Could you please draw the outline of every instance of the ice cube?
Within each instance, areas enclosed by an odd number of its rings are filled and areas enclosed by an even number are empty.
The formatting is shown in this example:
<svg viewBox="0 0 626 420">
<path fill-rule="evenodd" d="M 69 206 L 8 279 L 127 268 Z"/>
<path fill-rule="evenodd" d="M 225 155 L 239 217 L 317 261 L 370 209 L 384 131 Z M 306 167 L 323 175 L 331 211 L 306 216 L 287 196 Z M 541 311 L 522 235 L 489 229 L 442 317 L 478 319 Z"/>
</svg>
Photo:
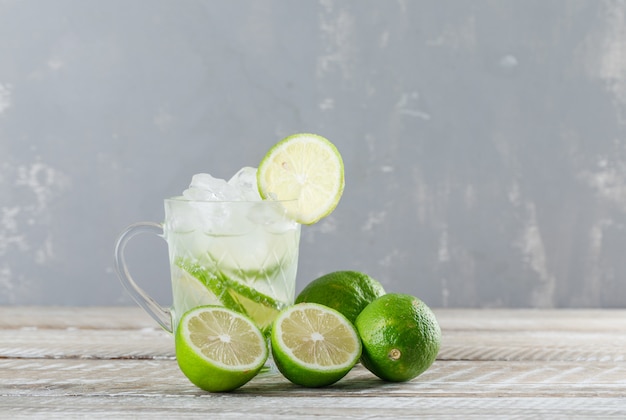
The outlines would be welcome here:
<svg viewBox="0 0 626 420">
<path fill-rule="evenodd" d="M 243 167 L 227 182 L 229 184 L 237 189 L 238 193 L 242 196 L 244 200 L 251 201 L 260 201 L 261 197 L 258 190 L 256 174 L 257 174 L 257 168 L 251 167 Z"/>
<path fill-rule="evenodd" d="M 204 234 L 203 232 L 210 231 L 224 222 L 229 216 L 224 202 L 220 202 L 204 200 L 192 200 L 188 197 L 184 200 L 179 199 L 173 201 L 166 206 L 166 230 L 175 234 Z"/>
<path fill-rule="evenodd" d="M 177 204 L 172 207 L 166 208 L 166 226 L 164 230 L 172 233 L 179 234 L 193 232 L 196 227 L 197 213 L 195 209 L 188 205 L 184 205 L 180 204 Z"/>
<path fill-rule="evenodd" d="M 274 233 L 284 233 L 290 230 L 297 229 L 297 223 L 286 216 L 286 211 L 282 204 L 278 202 L 264 201 L 250 208 L 247 214 L 247 219 L 256 225 L 263 226 L 266 231 Z"/>
<path fill-rule="evenodd" d="M 205 173 L 193 175 L 189 188 L 183 192 L 183 196 L 189 200 L 200 201 L 238 201 L 243 199 L 237 188 L 222 179 L 217 178 Z"/>
</svg>

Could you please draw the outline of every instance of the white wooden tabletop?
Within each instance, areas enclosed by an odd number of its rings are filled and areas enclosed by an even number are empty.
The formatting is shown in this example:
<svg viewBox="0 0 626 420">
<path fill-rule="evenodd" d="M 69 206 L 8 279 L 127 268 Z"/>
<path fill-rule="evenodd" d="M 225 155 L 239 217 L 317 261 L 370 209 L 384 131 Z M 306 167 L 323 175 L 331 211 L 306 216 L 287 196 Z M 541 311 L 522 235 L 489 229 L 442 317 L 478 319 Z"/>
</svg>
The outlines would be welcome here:
<svg viewBox="0 0 626 420">
<path fill-rule="evenodd" d="M 83 308 L 51 307 L 0 307 L 0 418 L 193 418 L 343 418 L 626 418 L 626 310 L 458 310 L 442 309 L 434 311 L 442 327 L 443 343 L 437 360 L 430 369 L 414 380 L 406 383 L 385 383 L 359 365 L 336 385 L 319 389 L 307 389 L 292 384 L 278 374 L 259 376 L 235 392 L 211 394 L 194 387 L 179 371 L 174 356 L 173 340 L 139 309 L 131 307 Z"/>
</svg>

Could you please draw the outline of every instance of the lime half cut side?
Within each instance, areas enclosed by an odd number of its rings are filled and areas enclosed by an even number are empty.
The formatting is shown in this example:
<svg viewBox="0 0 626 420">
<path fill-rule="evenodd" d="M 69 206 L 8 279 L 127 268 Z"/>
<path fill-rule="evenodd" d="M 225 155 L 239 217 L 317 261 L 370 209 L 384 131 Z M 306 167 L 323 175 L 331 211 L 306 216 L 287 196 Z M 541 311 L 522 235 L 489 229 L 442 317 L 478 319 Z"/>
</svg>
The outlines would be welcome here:
<svg viewBox="0 0 626 420">
<path fill-rule="evenodd" d="M 266 361 L 269 353 L 264 336 L 252 321 L 244 315 L 220 306 L 201 306 L 186 312 L 181 319 L 175 335 L 176 357 L 181 370 L 193 384 L 204 390 L 213 392 L 230 391 L 244 385 L 258 373 Z"/>
<path fill-rule="evenodd" d="M 260 194 L 263 199 L 276 200 L 294 200 L 284 204 L 289 217 L 301 224 L 310 225 L 329 215 L 336 207 L 342 195 L 345 186 L 343 161 L 337 148 L 327 139 L 319 135 L 306 133 L 288 136 L 274 145 L 267 153 L 259 165 L 257 173 L 257 182 Z"/>
<path fill-rule="evenodd" d="M 357 362 L 361 354 L 361 342 L 353 325 L 348 319 L 336 310 L 314 303 L 301 303 L 290 307 L 280 313 L 273 325 L 271 333 L 271 342 L 272 354 L 277 367 L 284 376 L 293 383 L 308 387 L 317 387 L 326 386 L 336 382 L 347 374 Z"/>
</svg>

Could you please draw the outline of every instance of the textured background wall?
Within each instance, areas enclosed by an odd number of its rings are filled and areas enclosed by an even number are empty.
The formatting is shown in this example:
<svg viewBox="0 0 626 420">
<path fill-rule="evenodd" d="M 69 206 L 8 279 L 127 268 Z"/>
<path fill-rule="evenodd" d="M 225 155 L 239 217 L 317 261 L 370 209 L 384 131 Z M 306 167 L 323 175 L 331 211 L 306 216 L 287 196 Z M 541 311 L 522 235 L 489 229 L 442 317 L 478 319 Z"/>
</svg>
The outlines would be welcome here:
<svg viewBox="0 0 626 420">
<path fill-rule="evenodd" d="M 162 198 L 180 193 L 197 171 L 227 178 L 243 165 L 255 166 L 272 143 L 293 132 L 312 131 L 332 139 L 344 156 L 347 181 L 346 191 L 335 214 L 316 225 L 303 228 L 298 289 L 319 274 L 338 269 L 358 269 L 378 278 L 388 290 L 413 293 L 434 307 L 625 307 L 626 301 L 626 4 L 624 0 L 434 1 L 321 1 L 0 0 L 0 304 L 132 304 L 113 272 L 113 244 L 118 233 L 133 221 L 163 219 Z M 128 250 L 136 277 L 162 303 L 170 302 L 165 245 L 155 238 L 140 239 Z"/>
</svg>

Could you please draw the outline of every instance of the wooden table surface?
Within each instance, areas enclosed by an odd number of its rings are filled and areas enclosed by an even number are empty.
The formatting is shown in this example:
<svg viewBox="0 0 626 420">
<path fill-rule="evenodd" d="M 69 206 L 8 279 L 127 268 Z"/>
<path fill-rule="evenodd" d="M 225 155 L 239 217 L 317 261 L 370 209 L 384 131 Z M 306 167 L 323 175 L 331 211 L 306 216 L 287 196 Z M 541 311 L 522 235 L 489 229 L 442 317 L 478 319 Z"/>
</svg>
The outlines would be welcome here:
<svg viewBox="0 0 626 420">
<path fill-rule="evenodd" d="M 359 365 L 336 385 L 319 389 L 308 389 L 293 385 L 278 374 L 259 376 L 235 392 L 218 394 L 206 393 L 194 387 L 179 371 L 174 357 L 173 340 L 139 309 L 131 307 L 84 308 L 50 307 L 0 307 L 0 418 L 138 418 L 200 417 L 205 418 L 373 418 L 626 418 L 626 310 L 435 310 L 444 337 L 438 359 L 429 370 L 414 380 L 406 383 L 384 383 Z"/>
</svg>

